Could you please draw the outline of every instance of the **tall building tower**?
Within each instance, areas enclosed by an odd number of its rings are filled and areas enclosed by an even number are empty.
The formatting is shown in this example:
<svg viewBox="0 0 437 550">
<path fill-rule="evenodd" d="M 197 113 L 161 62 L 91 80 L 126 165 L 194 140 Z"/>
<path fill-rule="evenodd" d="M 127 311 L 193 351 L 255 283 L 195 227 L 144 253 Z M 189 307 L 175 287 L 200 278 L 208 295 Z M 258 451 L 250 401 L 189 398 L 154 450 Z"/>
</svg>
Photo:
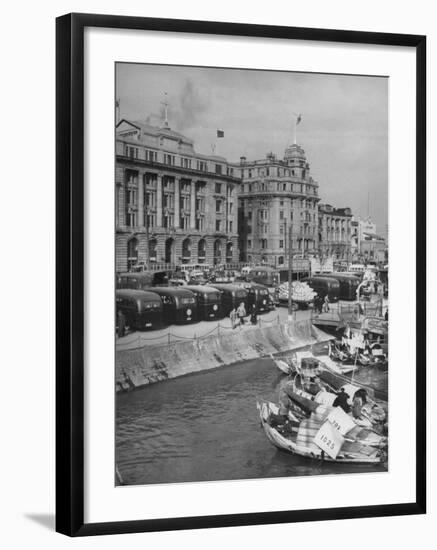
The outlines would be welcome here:
<svg viewBox="0 0 437 550">
<path fill-rule="evenodd" d="M 286 148 L 283 159 L 277 159 L 273 153 L 269 153 L 264 159 L 248 161 L 242 156 L 240 160 L 240 171 L 242 179 L 239 196 L 239 224 L 240 260 L 256 263 L 260 262 L 279 267 L 287 265 L 289 247 L 291 246 L 293 254 L 301 254 L 305 256 L 318 251 L 318 184 L 310 174 L 310 167 L 302 147 L 295 143 Z M 290 242 L 290 227 L 292 238 Z"/>
</svg>

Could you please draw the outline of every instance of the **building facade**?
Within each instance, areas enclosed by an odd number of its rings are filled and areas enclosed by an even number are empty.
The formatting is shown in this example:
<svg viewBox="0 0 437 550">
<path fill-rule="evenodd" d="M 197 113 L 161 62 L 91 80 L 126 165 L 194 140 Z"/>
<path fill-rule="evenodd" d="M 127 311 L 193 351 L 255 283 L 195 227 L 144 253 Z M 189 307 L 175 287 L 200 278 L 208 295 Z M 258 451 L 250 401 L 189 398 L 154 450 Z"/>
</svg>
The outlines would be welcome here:
<svg viewBox="0 0 437 550">
<path fill-rule="evenodd" d="M 238 243 L 238 207 L 237 198 L 241 180 L 234 175 L 234 167 L 222 157 L 202 155 L 195 152 L 193 141 L 170 128 L 167 121 L 159 128 L 140 122 L 123 120 L 116 125 L 116 185 L 115 194 L 116 216 L 116 271 L 121 272 L 126 271 L 138 264 L 152 265 L 162 264 L 173 265 L 195 263 L 212 265 L 237 262 L 239 258 Z"/>
<path fill-rule="evenodd" d="M 287 265 L 290 246 L 293 254 L 302 255 L 318 252 L 318 184 L 310 174 L 310 167 L 302 147 L 296 144 L 287 147 L 283 159 L 277 159 L 273 153 L 268 154 L 265 159 L 250 161 L 241 156 L 239 168 L 235 165 L 234 173 L 239 173 L 241 180 L 239 199 L 239 234 L 240 260 L 255 263 L 265 263 L 279 267 Z"/>
<path fill-rule="evenodd" d="M 353 218 L 352 225 L 351 248 L 354 261 L 361 261 L 359 262 L 372 261 L 383 262 L 388 261 L 387 254 L 387 246 L 385 238 L 377 234 L 376 225 L 368 215 L 366 218 Z"/>
<path fill-rule="evenodd" d="M 336 260 L 351 260 L 352 221 L 352 213 L 350 208 L 335 208 L 328 204 L 319 204 L 319 252 L 322 257 L 332 256 Z"/>
</svg>

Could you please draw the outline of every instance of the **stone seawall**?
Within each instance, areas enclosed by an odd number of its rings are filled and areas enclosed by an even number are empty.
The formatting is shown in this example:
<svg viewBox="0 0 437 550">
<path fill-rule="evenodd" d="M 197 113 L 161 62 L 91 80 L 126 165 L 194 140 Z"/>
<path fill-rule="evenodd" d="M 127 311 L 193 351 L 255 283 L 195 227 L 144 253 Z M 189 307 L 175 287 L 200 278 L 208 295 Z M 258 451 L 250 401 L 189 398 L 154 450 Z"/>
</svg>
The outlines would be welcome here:
<svg viewBox="0 0 437 550">
<path fill-rule="evenodd" d="M 164 346 L 146 346 L 141 348 L 128 350 L 120 350 L 116 352 L 116 391 L 127 391 L 146 385 L 164 380 L 220 367 L 243 361 L 288 351 L 316 343 L 326 341 L 331 337 L 312 325 L 310 321 L 300 321 L 259 328 L 261 327 L 251 327 L 241 331 L 236 330 L 206 337 L 201 339 L 175 343 Z"/>
</svg>

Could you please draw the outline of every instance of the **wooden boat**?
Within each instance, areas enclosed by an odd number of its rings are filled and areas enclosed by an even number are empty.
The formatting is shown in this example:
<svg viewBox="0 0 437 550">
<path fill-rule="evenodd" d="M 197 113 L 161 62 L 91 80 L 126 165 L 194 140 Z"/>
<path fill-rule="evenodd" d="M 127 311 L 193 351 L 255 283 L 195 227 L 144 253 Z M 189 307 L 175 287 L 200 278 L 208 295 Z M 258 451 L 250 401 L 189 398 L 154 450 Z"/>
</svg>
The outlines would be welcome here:
<svg viewBox="0 0 437 550">
<path fill-rule="evenodd" d="M 271 355 L 271 357 L 273 361 L 279 370 L 285 374 L 289 375 L 296 371 L 295 370 L 292 363 L 290 359 L 286 358 L 276 358 Z"/>
<path fill-rule="evenodd" d="M 342 372 L 337 368 L 332 368 L 330 362 L 324 357 L 319 357 L 321 363 L 325 368 L 321 370 L 319 376 L 325 384 L 329 384 L 334 391 L 338 391 L 342 385 L 352 383 L 357 387 L 365 389 L 369 396 L 380 400 L 386 402 L 388 401 L 388 393 L 386 390 L 374 388 L 367 384 L 361 382 L 354 378 L 352 373 Z"/>
<path fill-rule="evenodd" d="M 350 373 L 354 372 L 358 367 L 353 364 L 349 364 L 339 363 L 335 361 L 328 355 L 318 355 L 317 358 L 321 364 L 322 368 L 327 368 L 336 373 L 344 375 Z"/>
<path fill-rule="evenodd" d="M 301 370 L 306 368 L 311 361 L 318 365 L 318 359 L 313 355 L 311 351 L 306 350 L 304 351 L 297 351 L 287 356 L 284 356 L 280 358 L 275 358 L 272 353 L 269 355 L 279 370 L 285 374 L 290 375 L 301 372 Z"/>
<path fill-rule="evenodd" d="M 294 401 L 295 405 L 301 407 L 307 415 L 312 411 L 312 407 L 308 407 L 308 400 L 311 404 L 316 403 L 328 406 L 333 406 L 339 391 L 343 390 L 349 396 L 348 402 L 351 409 L 349 415 L 355 414 L 354 420 L 357 425 L 373 429 L 380 433 L 384 432 L 387 419 L 387 403 L 379 402 L 375 401 L 374 397 L 366 390 L 352 384 L 344 384 L 336 388 L 323 380 L 323 373 L 321 373 L 318 378 L 317 382 L 305 380 L 302 376 L 296 375 L 282 390 Z M 354 407 L 354 401 L 355 397 L 361 397 L 362 405 L 358 409 Z M 297 404 L 293 394 L 305 399 L 305 401 Z"/>
<path fill-rule="evenodd" d="M 277 448 L 300 456 L 329 462 L 344 463 L 357 463 L 380 464 L 385 462 L 387 458 L 387 439 L 371 431 L 355 426 L 343 436 L 337 431 L 325 417 L 321 421 L 317 416 L 298 422 L 285 419 L 283 424 L 278 423 L 279 408 L 276 404 L 266 401 L 257 403 L 261 424 L 269 441 Z M 331 457 L 325 449 L 325 445 L 331 445 L 331 437 L 335 441 L 336 448 Z M 327 437 L 322 431 L 325 427 L 330 429 L 331 436 Z"/>
</svg>

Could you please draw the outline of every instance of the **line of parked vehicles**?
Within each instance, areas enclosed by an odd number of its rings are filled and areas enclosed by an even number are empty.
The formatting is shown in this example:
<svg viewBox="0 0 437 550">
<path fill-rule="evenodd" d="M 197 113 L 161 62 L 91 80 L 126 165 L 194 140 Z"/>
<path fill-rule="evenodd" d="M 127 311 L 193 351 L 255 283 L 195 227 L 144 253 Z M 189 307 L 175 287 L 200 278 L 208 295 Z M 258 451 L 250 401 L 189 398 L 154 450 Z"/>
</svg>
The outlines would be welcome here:
<svg viewBox="0 0 437 550">
<path fill-rule="evenodd" d="M 172 324 L 195 323 L 202 320 L 217 320 L 229 315 L 233 308 L 237 309 L 242 302 L 248 314 L 255 308 L 257 314 L 271 311 L 279 301 L 278 294 L 279 272 L 270 266 L 255 266 L 238 272 L 224 273 L 204 270 L 200 272 L 179 270 L 175 272 L 161 271 L 143 271 L 118 274 L 116 278 L 116 300 L 117 318 L 120 313 L 124 316 L 125 324 L 133 330 L 155 329 Z M 365 298 L 375 291 L 375 282 L 363 285 L 363 273 L 349 272 L 330 272 L 317 274 L 303 278 L 322 300 L 327 295 L 331 303 L 341 300 L 350 301 L 356 300 L 358 287 L 361 298 Z M 377 278 L 381 284 L 382 277 L 379 273 Z"/>
<path fill-rule="evenodd" d="M 169 275 L 164 272 L 143 272 L 141 273 L 125 273 L 117 275 L 116 282 L 116 301 L 117 317 L 122 313 L 126 325 L 135 330 L 155 329 L 172 324 L 182 324 L 195 323 L 202 320 L 217 320 L 229 315 L 233 308 L 237 309 L 243 303 L 248 314 L 255 308 L 257 313 L 267 312 L 274 308 L 274 303 L 271 297 L 267 286 L 251 281 L 236 281 L 229 283 L 187 284 L 183 286 L 169 286 Z"/>
</svg>

